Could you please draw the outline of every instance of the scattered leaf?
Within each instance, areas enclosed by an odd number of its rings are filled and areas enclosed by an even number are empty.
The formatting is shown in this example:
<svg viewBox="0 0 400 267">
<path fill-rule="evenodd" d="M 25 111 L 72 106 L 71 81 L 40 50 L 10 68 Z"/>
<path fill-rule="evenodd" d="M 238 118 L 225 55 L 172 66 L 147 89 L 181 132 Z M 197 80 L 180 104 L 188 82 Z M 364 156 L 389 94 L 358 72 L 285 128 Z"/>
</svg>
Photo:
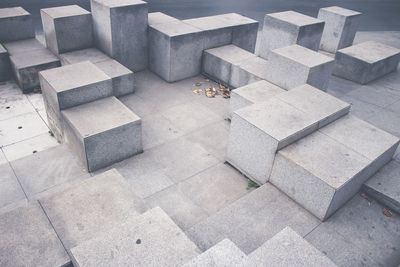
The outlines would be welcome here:
<svg viewBox="0 0 400 267">
<path fill-rule="evenodd" d="M 205 94 L 207 97 L 211 98 L 215 97 L 216 93 L 217 93 L 215 88 L 214 87 L 210 87 L 206 89 Z"/>
<path fill-rule="evenodd" d="M 193 92 L 194 93 L 198 95 L 199 95 L 203 93 L 203 89 L 194 89 Z"/>
<path fill-rule="evenodd" d="M 386 208 L 383 209 L 383 214 L 387 217 L 392 217 L 393 215 L 392 211 Z"/>
</svg>

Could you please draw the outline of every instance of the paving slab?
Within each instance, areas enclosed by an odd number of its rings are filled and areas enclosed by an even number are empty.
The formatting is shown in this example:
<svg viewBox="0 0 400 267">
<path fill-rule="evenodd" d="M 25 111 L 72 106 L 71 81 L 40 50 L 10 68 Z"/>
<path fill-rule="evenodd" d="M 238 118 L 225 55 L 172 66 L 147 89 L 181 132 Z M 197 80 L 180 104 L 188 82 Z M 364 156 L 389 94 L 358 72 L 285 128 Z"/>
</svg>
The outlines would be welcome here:
<svg viewBox="0 0 400 267">
<path fill-rule="evenodd" d="M 103 61 L 112 59 L 110 57 L 96 48 L 87 48 L 85 49 L 79 50 L 63 53 L 59 55 L 60 60 L 63 65 L 73 64 L 85 61 L 89 61 L 93 63 L 97 63 Z"/>
<path fill-rule="evenodd" d="M 43 97 L 41 92 L 31 92 L 33 93 L 26 94 L 26 96 L 29 101 L 36 111 L 40 111 L 45 109 Z"/>
<path fill-rule="evenodd" d="M 0 82 L 9 80 L 11 77 L 12 72 L 11 71 L 11 66 L 9 58 L 9 54 L 7 50 L 0 44 Z"/>
<path fill-rule="evenodd" d="M 157 112 L 157 104 L 151 101 L 149 101 L 149 99 L 145 100 L 137 94 L 129 94 L 118 98 L 120 101 L 140 117 L 143 118 L 147 116 Z"/>
<path fill-rule="evenodd" d="M 0 120 L 4 120 L 7 119 L 28 113 L 35 112 L 35 109 L 28 100 L 26 96 L 22 94 L 21 90 L 17 89 L 19 92 L 19 94 L 12 94 L 8 95 L 0 96 Z"/>
<path fill-rule="evenodd" d="M 1 163 L 0 168 L 1 175 L 0 180 L 1 187 L 0 188 L 0 208 L 2 208 L 13 203 L 26 199 L 25 194 L 20 184 L 11 167 L 8 162 L 3 162 L 5 163 Z"/>
<path fill-rule="evenodd" d="M 14 41 L 19 40 L 33 38 L 35 37 L 35 32 L 34 25 L 31 14 L 21 7 L 12 7 L 8 8 L 4 8 L 0 9 L 0 42 Z"/>
<path fill-rule="evenodd" d="M 25 39 L 16 41 L 8 42 L 7 42 L 3 44 L 6 49 L 10 55 L 16 55 L 30 51 L 39 50 L 43 50 L 41 49 L 46 48 L 35 38 L 31 38 L 29 39 Z"/>
<path fill-rule="evenodd" d="M 361 86 L 357 89 L 351 91 L 346 94 L 346 97 L 354 98 L 358 100 L 378 106 L 384 108 L 388 107 L 396 102 L 400 100 L 400 91 L 379 85 L 374 85 L 365 85 Z"/>
<path fill-rule="evenodd" d="M 261 80 L 267 80 L 269 74 L 267 73 L 268 71 L 269 62 L 261 57 L 251 57 L 241 61 L 237 63 L 232 64 L 231 71 L 231 75 L 229 81 L 229 85 L 235 88 L 241 87 Z"/>
<path fill-rule="evenodd" d="M 169 22 L 178 21 L 178 19 L 161 12 L 151 12 L 153 13 L 148 13 L 148 25 L 151 26 L 158 24 L 168 23 Z"/>
</svg>

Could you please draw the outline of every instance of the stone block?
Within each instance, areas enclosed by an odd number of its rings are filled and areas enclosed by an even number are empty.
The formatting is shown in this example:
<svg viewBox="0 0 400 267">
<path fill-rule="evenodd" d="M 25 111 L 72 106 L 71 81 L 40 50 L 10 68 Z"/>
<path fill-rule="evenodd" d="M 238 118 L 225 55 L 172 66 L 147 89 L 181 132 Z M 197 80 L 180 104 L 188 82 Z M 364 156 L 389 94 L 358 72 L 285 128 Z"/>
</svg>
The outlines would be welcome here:
<svg viewBox="0 0 400 267">
<path fill-rule="evenodd" d="M 35 50 L 43 50 L 45 47 L 35 38 L 30 38 L 32 39 L 27 39 L 9 42 L 4 43 L 3 45 L 10 55 L 16 55 L 27 52 Z"/>
<path fill-rule="evenodd" d="M 179 20 L 175 18 L 164 13 L 160 12 L 155 12 L 151 13 L 148 13 L 148 25 L 151 26 L 158 24 L 160 24 L 177 21 Z"/>
<path fill-rule="evenodd" d="M 249 57 L 249 58 L 241 61 L 237 63 L 232 64 L 231 71 L 231 75 L 229 81 L 229 86 L 236 88 L 244 86 L 260 80 L 265 80 L 269 77 L 268 70 L 269 62 L 261 57 Z"/>
<path fill-rule="evenodd" d="M 5 81 L 10 79 L 12 75 L 11 66 L 9 56 L 9 54 L 5 48 L 0 44 L 0 82 Z"/>
<path fill-rule="evenodd" d="M 271 51 L 280 48 L 297 44 L 315 51 L 318 51 L 324 27 L 324 21 L 293 11 L 286 11 L 277 13 L 265 14 L 260 46 L 259 55 L 268 60 Z"/>
<path fill-rule="evenodd" d="M 141 119 L 114 97 L 109 97 L 92 102 L 67 109 L 62 111 L 62 115 L 65 120 L 65 132 L 66 138 L 69 143 L 78 154 L 90 172 L 106 167 L 112 164 L 142 152 L 142 142 Z"/>
<path fill-rule="evenodd" d="M 159 208 L 154 208 L 135 218 L 126 218 L 121 224 L 106 232 L 100 233 L 93 239 L 82 243 L 71 249 L 72 260 L 75 266 L 97 266 L 101 265 L 108 266 L 180 266 L 194 257 L 198 256 L 198 248 L 190 241 L 179 227 L 170 219 L 166 213 Z"/>
<path fill-rule="evenodd" d="M 111 58 L 99 50 L 95 48 L 87 48 L 89 49 L 85 49 L 64 53 L 59 55 L 62 65 L 74 64 L 77 63 L 85 61 L 89 61 L 93 63 L 96 63 L 107 60 L 111 60 Z"/>
<path fill-rule="evenodd" d="M 201 66 L 202 54 L 204 47 L 204 40 L 202 30 L 199 29 L 180 21 L 154 25 L 149 27 L 149 68 L 158 75 L 168 82 L 173 82 L 195 76 L 201 73 Z"/>
<path fill-rule="evenodd" d="M 63 130 L 61 118 L 61 110 L 79 105 L 102 98 L 112 96 L 113 94 L 112 81 L 110 77 L 92 63 L 88 61 L 44 71 L 39 74 L 41 87 L 49 124 L 51 130 L 60 143 L 63 139 Z"/>
<path fill-rule="evenodd" d="M 326 91 L 328 84 L 334 65 L 334 59 L 301 46 L 297 45 L 293 45 L 273 50 L 270 54 L 267 67 L 265 71 L 267 80 L 285 89 L 289 90 L 293 88 L 307 83 L 321 90 Z"/>
<path fill-rule="evenodd" d="M 332 7 L 321 8 L 318 14 L 318 18 L 325 22 L 325 26 L 323 31 L 320 45 L 320 49 L 332 53 L 336 53 L 337 50 L 353 45 L 353 41 L 358 28 L 361 13 L 356 11 L 351 10 L 336 6 L 330 6 Z"/>
<path fill-rule="evenodd" d="M 147 41 L 148 11 L 147 2 L 136 0 L 124 0 L 120 1 L 108 0 L 91 0 L 91 7 L 93 18 L 94 35 L 96 44 L 100 49 L 126 67 L 133 71 L 138 71 L 146 69 L 148 60 L 147 53 Z"/>
<path fill-rule="evenodd" d="M 41 16 L 47 48 L 51 50 L 54 54 L 59 54 L 75 50 L 79 50 L 93 46 L 93 36 L 92 17 L 90 12 L 76 5 L 70 5 L 68 6 L 64 6 L 41 9 Z"/>
<path fill-rule="evenodd" d="M 396 48 L 380 43 L 373 41 L 366 42 L 342 49 L 337 51 L 335 59 L 336 60 L 333 74 L 339 77 L 343 78 L 362 84 L 366 84 L 396 70 L 400 60 L 400 50 Z"/>
<path fill-rule="evenodd" d="M 202 71 L 208 76 L 227 85 L 229 84 L 231 75 L 231 68 L 232 64 L 236 64 L 244 60 L 249 58 L 256 57 L 255 55 L 238 47 L 234 45 L 228 45 L 219 47 L 206 50 L 203 53 L 202 67 Z"/>
<path fill-rule="evenodd" d="M 124 66 L 115 60 L 111 59 L 110 60 L 102 61 L 95 64 L 101 70 L 112 79 L 113 95 L 117 97 L 133 93 L 135 88 L 134 85 L 134 73 Z"/>
<path fill-rule="evenodd" d="M 53 54 L 48 50 L 44 48 L 38 50 L 34 50 L 22 53 L 15 54 L 10 56 L 11 65 L 14 76 L 19 86 L 24 93 L 30 92 L 34 89 L 40 87 L 39 76 L 39 72 L 41 71 L 50 69 L 58 67 L 61 65 L 59 59 Z"/>
<path fill-rule="evenodd" d="M 19 40 L 33 38 L 35 37 L 35 33 L 34 24 L 30 13 L 25 10 L 21 7 L 12 7 L 10 8 L 4 8 L 0 9 L 0 42 L 6 42 Z"/>
</svg>

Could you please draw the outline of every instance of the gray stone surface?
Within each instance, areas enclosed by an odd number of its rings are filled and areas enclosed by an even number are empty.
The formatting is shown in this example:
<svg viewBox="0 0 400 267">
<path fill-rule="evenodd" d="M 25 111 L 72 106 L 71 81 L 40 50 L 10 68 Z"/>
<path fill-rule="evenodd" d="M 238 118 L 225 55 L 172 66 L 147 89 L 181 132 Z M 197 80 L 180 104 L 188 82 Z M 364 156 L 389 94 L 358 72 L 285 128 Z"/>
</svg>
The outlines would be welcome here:
<svg viewBox="0 0 400 267">
<path fill-rule="evenodd" d="M 136 0 L 121 0 L 117 1 L 111 0 L 91 0 L 91 7 L 93 18 L 93 27 L 96 46 L 126 67 L 133 71 L 138 71 L 146 69 L 148 60 L 147 53 L 147 43 L 148 11 L 147 2 Z"/>
<path fill-rule="evenodd" d="M 67 140 L 80 157 L 90 172 L 106 167 L 112 164 L 142 152 L 142 128 L 141 119 L 114 97 L 109 97 L 71 108 L 62 111 L 62 116 L 65 121 L 65 135 Z"/>
<path fill-rule="evenodd" d="M 134 195 L 125 179 L 114 169 L 85 180 L 66 189 L 60 192 L 40 198 L 39 201 L 61 241 L 66 249 L 68 250 L 87 240 L 91 239 L 107 230 L 119 225 L 132 217 L 137 216 L 145 211 L 145 206 L 142 200 Z"/>
<path fill-rule="evenodd" d="M 92 63 L 90 62 L 84 62 L 40 72 L 39 76 L 50 129 L 59 141 L 63 141 L 63 131 L 61 117 L 61 110 L 113 95 L 112 81 L 110 77 Z"/>
<path fill-rule="evenodd" d="M 351 46 L 337 51 L 335 59 L 335 67 L 333 71 L 334 75 L 359 83 L 364 84 L 368 83 L 396 70 L 400 60 L 400 50 L 396 48 L 374 41 L 370 41 Z"/>
<path fill-rule="evenodd" d="M 329 52 L 334 53 L 338 50 L 352 45 L 356 33 L 358 29 L 359 21 L 362 13 L 355 11 L 336 6 L 332 6 L 319 9 L 318 18 L 324 21 L 325 23 L 320 45 L 320 49 Z"/>
<path fill-rule="evenodd" d="M 83 243 L 71 249 L 74 266 L 97 266 L 101 265 L 108 266 L 180 266 L 192 258 L 198 256 L 198 249 L 160 208 L 155 208 L 136 218 L 130 218 L 119 225 L 108 231 L 103 233 L 89 241 Z"/>
<path fill-rule="evenodd" d="M 324 21 L 292 11 L 285 11 L 276 13 L 266 14 L 264 18 L 264 22 L 261 39 L 259 54 L 263 58 L 268 59 L 271 51 L 275 49 L 297 44 L 308 48 L 317 51 L 319 48 L 321 38 L 324 27 Z"/>
<path fill-rule="evenodd" d="M 247 59 L 243 60 L 238 63 L 232 64 L 231 71 L 231 75 L 229 81 L 229 85 L 235 88 L 241 87 L 263 79 L 265 80 L 269 77 L 268 70 L 269 62 L 261 57 L 250 57 Z"/>
<path fill-rule="evenodd" d="M 19 40 L 33 38 L 35 37 L 35 33 L 34 24 L 30 13 L 25 10 L 21 7 L 12 7 L 10 8 L 4 8 L 0 9 L 0 42 L 14 41 Z"/>
<path fill-rule="evenodd" d="M 11 77 L 12 72 L 11 71 L 11 66 L 9 56 L 9 54 L 5 48 L 0 44 L 0 81 L 5 81 L 10 79 Z"/>
<path fill-rule="evenodd" d="M 247 257 L 233 242 L 228 239 L 225 239 L 220 242 L 214 246 L 182 266 L 187 267 L 196 267 L 196 266 L 200 267 L 204 266 L 215 267 L 244 266 L 244 263 Z"/>
<path fill-rule="evenodd" d="M 79 63 L 85 61 L 89 61 L 93 63 L 96 63 L 107 60 L 111 60 L 111 58 L 99 50 L 95 48 L 88 48 L 86 49 L 78 50 L 61 54 L 59 56 L 60 59 L 62 64 L 65 65 Z"/>
<path fill-rule="evenodd" d="M 21 201 L 26 199 L 25 194 L 20 184 L 11 167 L 8 162 L 0 164 L 0 174 L 1 172 L 0 181 L 0 209 L 15 202 Z"/>
<path fill-rule="evenodd" d="M 70 259 L 48 220 L 42 209 L 38 203 L 32 203 L 26 206 L 20 207 L 12 211 L 5 213 L 0 216 L 0 254 L 1 252 L 0 263 L 1 266 L 63 266 L 69 263 Z"/>
<path fill-rule="evenodd" d="M 54 54 L 59 54 L 75 50 L 79 50 L 93 46 L 93 30 L 91 13 L 77 5 L 70 5 L 68 6 L 64 6 L 41 9 L 41 17 L 43 25 L 43 30 L 45 37 L 47 48 L 51 50 Z"/>
<path fill-rule="evenodd" d="M 314 247 L 289 227 L 286 227 L 256 250 L 248 255 L 248 259 L 247 266 L 294 266 L 298 267 L 303 266 L 328 266 L 332 267 L 337 266 L 329 258 L 320 251 Z"/>
<path fill-rule="evenodd" d="M 7 42 L 3 44 L 6 49 L 10 55 L 17 55 L 26 52 L 36 50 L 41 50 L 45 48 L 36 38 L 31 38 L 29 39 L 19 40 L 17 41 Z"/>
<path fill-rule="evenodd" d="M 151 26 L 158 24 L 168 23 L 169 22 L 178 21 L 178 19 L 161 12 L 151 12 L 153 13 L 148 13 L 148 25 Z"/>
</svg>

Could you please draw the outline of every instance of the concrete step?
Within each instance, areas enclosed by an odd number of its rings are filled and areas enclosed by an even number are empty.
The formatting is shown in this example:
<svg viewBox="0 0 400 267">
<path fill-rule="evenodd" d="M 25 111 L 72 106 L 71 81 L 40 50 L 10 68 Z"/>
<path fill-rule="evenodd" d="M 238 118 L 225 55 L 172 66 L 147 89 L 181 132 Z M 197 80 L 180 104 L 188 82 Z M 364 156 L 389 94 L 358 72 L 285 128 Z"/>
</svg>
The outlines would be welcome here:
<svg viewBox="0 0 400 267">
<path fill-rule="evenodd" d="M 233 242 L 228 239 L 225 239 L 220 242 L 203 253 L 198 256 L 182 266 L 187 267 L 201 267 L 203 266 L 216 267 L 243 266 L 248 256 L 242 252 Z"/>
<path fill-rule="evenodd" d="M 26 52 L 36 50 L 41 50 L 45 48 L 36 38 L 31 38 L 29 39 L 19 40 L 17 41 L 7 42 L 3 44 L 6 49 L 10 55 L 17 55 Z"/>
<path fill-rule="evenodd" d="M 293 266 L 298 267 L 302 266 L 306 267 L 311 266 L 328 266 L 332 267 L 336 266 L 327 256 L 313 246 L 289 227 L 286 227 L 256 250 L 250 254 L 248 256 L 247 266 Z"/>
<path fill-rule="evenodd" d="M 35 30 L 33 20 L 31 14 L 21 7 L 13 7 L 9 8 L 4 8 L 0 9 L 0 41 L 1 43 L 5 42 L 21 40 L 25 39 L 34 38 L 35 36 Z"/>
<path fill-rule="evenodd" d="M 148 13 L 148 25 L 151 26 L 158 24 L 168 23 L 169 22 L 177 21 L 179 20 L 175 18 L 164 13 L 160 12 L 151 12 L 153 13 Z"/>
<path fill-rule="evenodd" d="M 12 76 L 11 66 L 10 62 L 9 55 L 8 51 L 0 44 L 0 82 L 9 80 Z"/>
<path fill-rule="evenodd" d="M 266 80 L 270 81 L 268 78 L 268 73 L 267 73 L 269 62 L 261 57 L 251 57 L 241 61 L 232 65 L 231 75 L 229 83 L 231 87 L 236 88 L 250 84 L 254 82 L 262 80 Z"/>
<path fill-rule="evenodd" d="M 86 242 L 82 242 L 70 250 L 74 266 L 160 266 L 179 266 L 190 260 L 198 255 L 199 250 L 194 243 L 188 239 L 181 229 L 172 221 L 164 211 L 157 207 L 144 213 L 140 216 L 127 218 L 124 222 L 107 231 L 104 231 Z"/>
<path fill-rule="evenodd" d="M 107 60 L 111 60 L 111 57 L 110 57 L 98 49 L 96 48 L 86 48 L 88 49 L 77 50 L 60 54 L 59 57 L 61 61 L 62 65 L 66 65 L 78 63 L 85 61 L 89 61 L 93 63 L 95 63 Z"/>
<path fill-rule="evenodd" d="M 89 171 L 92 172 L 142 152 L 142 126 L 141 119 L 123 104 L 116 97 L 109 97 L 64 110 L 62 112 L 62 116 L 65 121 L 64 126 L 65 135 L 67 141 L 78 154 Z"/>
</svg>

